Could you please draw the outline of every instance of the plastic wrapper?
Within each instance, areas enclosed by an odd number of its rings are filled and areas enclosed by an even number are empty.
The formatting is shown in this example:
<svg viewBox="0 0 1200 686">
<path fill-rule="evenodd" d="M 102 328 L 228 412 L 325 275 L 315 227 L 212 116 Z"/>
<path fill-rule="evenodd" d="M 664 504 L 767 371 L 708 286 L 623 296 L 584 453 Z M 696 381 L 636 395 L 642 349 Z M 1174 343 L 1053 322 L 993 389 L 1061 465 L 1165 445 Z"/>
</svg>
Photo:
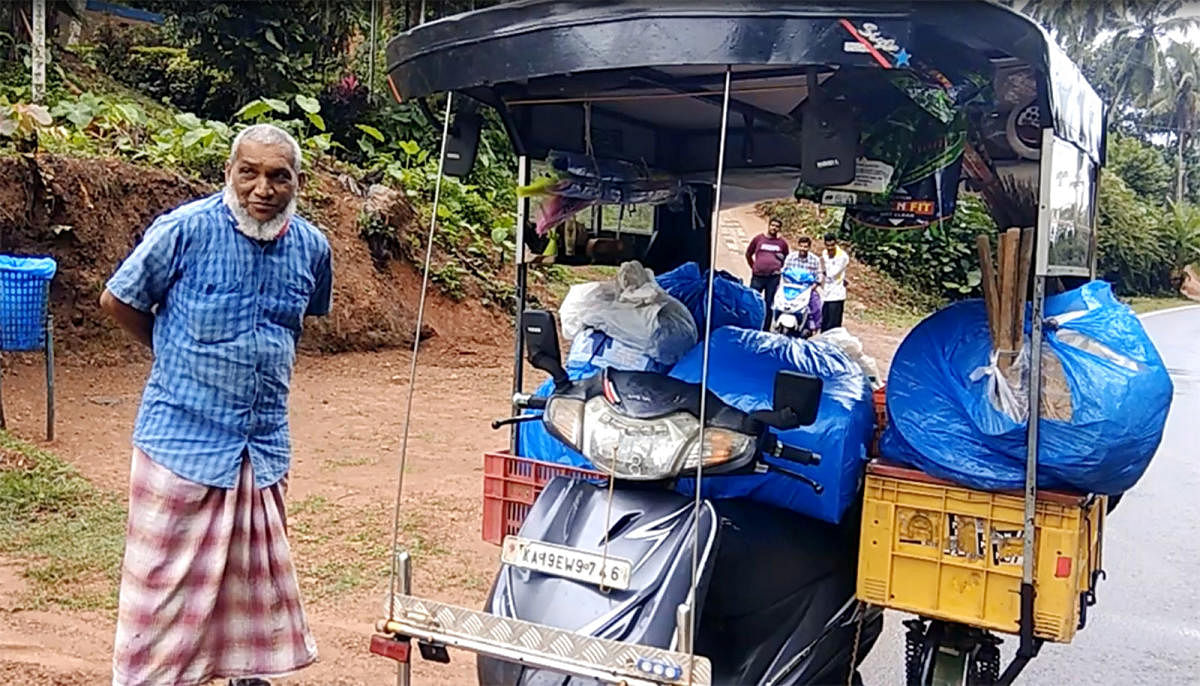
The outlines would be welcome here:
<svg viewBox="0 0 1200 686">
<path fill-rule="evenodd" d="M 614 280 L 581 284 L 571 287 L 559 310 L 563 336 L 573 339 L 583 329 L 595 329 L 665 365 L 673 364 L 696 343 L 698 336 L 696 324 L 688 308 L 657 284 L 652 272 L 637 262 L 627 262 L 621 265 Z"/>
<path fill-rule="evenodd" d="M 1161 359 L 1134 312 L 1114 298 L 1108 283 L 1094 282 L 1046 299 L 1045 312 L 1038 487 L 1118 495 L 1133 486 L 1145 471 L 1160 442 L 1174 387 Z M 954 304 L 924 320 L 906 338 L 894 355 L 887 386 L 889 425 L 881 441 L 882 456 L 914 465 L 930 474 L 983 490 L 1020 489 L 1024 483 L 1028 410 L 1029 344 L 1008 374 L 1001 373 L 993 358 L 985 308 L 980 300 Z"/>
<path fill-rule="evenodd" d="M 723 271 L 714 273 L 713 285 L 712 328 L 717 329 L 724 326 L 735 326 L 745 328 L 757 328 L 765 318 L 763 297 L 746 286 L 737 278 Z M 659 285 L 669 294 L 682 302 L 692 315 L 700 336 L 705 329 L 706 316 L 707 272 L 701 272 L 696 262 L 688 262 L 672 270 L 661 274 L 656 279 Z"/>
<path fill-rule="evenodd" d="M 746 412 L 772 409 L 775 374 L 784 369 L 820 377 L 825 383 L 815 424 L 777 433 L 780 440 L 789 445 L 812 451 L 822 456 L 819 466 L 801 466 L 781 460 L 776 464 L 809 477 L 825 487 L 821 495 L 800 480 L 778 473 L 739 475 L 704 475 L 701 487 L 705 498 L 748 498 L 836 524 L 856 497 L 874 424 L 871 390 L 862 368 L 839 347 L 829 343 L 796 340 L 759 331 L 727 327 L 712 332 L 708 388 L 724 401 Z M 699 344 L 673 368 L 670 375 L 696 384 L 700 381 L 703 347 Z M 694 494 L 694 479 L 680 479 L 679 490 Z M 766 458 L 773 465 L 776 458 Z"/>
<path fill-rule="evenodd" d="M 813 336 L 811 340 L 816 341 L 830 343 L 840 348 L 863 369 L 873 389 L 877 389 L 883 387 L 883 380 L 876 361 L 872 356 L 865 354 L 861 341 L 853 335 L 844 327 L 836 327 Z"/>
</svg>

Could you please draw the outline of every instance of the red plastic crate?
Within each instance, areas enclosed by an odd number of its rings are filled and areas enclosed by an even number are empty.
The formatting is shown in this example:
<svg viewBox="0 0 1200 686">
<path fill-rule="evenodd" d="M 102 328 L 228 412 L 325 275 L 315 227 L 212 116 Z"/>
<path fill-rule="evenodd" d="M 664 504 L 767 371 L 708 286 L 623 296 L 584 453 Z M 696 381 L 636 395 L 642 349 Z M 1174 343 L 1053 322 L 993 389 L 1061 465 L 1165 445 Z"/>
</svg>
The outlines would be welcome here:
<svg viewBox="0 0 1200 686">
<path fill-rule="evenodd" d="M 873 435 L 868 454 L 871 457 L 880 457 L 879 450 L 880 438 L 888 423 L 888 419 L 886 405 L 886 387 L 881 387 L 873 392 L 873 402 L 875 413 L 875 426 Z"/>
<path fill-rule="evenodd" d="M 564 476 L 576 479 L 605 479 L 604 475 L 596 471 L 543 462 L 526 458 L 516 457 L 506 452 L 492 452 L 484 454 L 484 473 L 482 535 L 484 541 L 499 545 L 505 536 L 518 532 L 533 503 L 548 482 L 556 476 Z"/>
</svg>

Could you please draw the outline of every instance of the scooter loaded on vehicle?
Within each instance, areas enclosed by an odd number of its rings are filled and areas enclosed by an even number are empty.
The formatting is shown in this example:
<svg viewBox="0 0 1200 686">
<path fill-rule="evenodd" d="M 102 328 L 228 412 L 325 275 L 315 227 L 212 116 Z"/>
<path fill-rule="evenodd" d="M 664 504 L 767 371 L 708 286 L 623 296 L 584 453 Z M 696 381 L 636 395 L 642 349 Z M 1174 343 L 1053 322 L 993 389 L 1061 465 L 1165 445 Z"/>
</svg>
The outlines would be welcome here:
<svg viewBox="0 0 1200 686">
<path fill-rule="evenodd" d="M 370 651 L 396 660 L 398 684 L 409 683 L 413 642 L 427 661 L 448 662 L 451 649 L 474 652 L 481 685 L 675 684 L 857 684 L 864 659 L 881 634 L 884 607 L 912 613 L 903 651 L 907 684 L 1011 684 L 1045 641 L 1070 643 L 1096 600 L 1106 504 L 1141 475 L 1151 436 L 1113 438 L 1140 442 L 1094 482 L 1073 482 L 1079 464 L 1114 459 L 1106 452 L 1062 459 L 1063 446 L 1091 449 L 1073 421 L 1087 384 L 1065 383 L 1079 350 L 1121 389 L 1159 382 L 1160 360 L 1105 337 L 1108 330 L 1136 334 L 1137 325 L 1099 326 L 1106 316 L 1124 317 L 1095 275 L 1095 187 L 1104 154 L 1104 105 L 1073 64 L 1033 20 L 992 2 L 619 1 L 518 0 L 411 27 L 388 45 L 388 82 L 396 99 L 415 103 L 442 128 L 442 147 L 426 244 L 425 284 L 437 230 L 442 177 L 470 174 L 485 122 L 498 120 L 518 157 L 513 414 L 494 423 L 512 429 L 508 450 L 485 455 L 484 539 L 499 545 L 498 571 L 482 610 L 412 595 L 410 562 L 394 533 L 391 584 Z M 722 189 L 736 185 L 740 202 L 794 197 L 844 209 L 841 232 L 931 230 L 953 216 L 962 180 L 970 181 L 1003 231 L 999 275 L 984 264 L 986 302 L 959 302 L 922 321 L 895 354 L 886 389 L 872 390 L 862 348 L 849 332 L 804 340 L 815 275 L 787 274 L 775 302 L 767 303 L 717 268 Z M 621 266 L 612 279 L 574 285 L 558 311 L 570 349 L 564 363 L 555 316 L 527 308 L 529 270 L 547 263 Z M 1024 121 L 1020 147 L 995 132 L 995 122 Z M 1016 654 L 1003 670 L 998 645 L 1003 633 L 1018 635 Z M 399 521 L 410 427 L 406 421 L 396 507 Z M 527 390 L 526 365 L 550 376 L 535 393 Z M 417 380 L 420 315 L 408 391 Z M 774 310 L 775 332 L 761 332 L 766 307 Z"/>
<path fill-rule="evenodd" d="M 725 683 L 830 683 L 844 680 L 851 669 L 853 633 L 862 632 L 863 657 L 882 627 L 881 612 L 871 610 L 861 625 L 851 572 L 857 548 L 855 526 L 838 528 L 779 509 L 741 501 L 706 502 L 697 513 L 692 500 L 674 491 L 674 480 L 699 468 L 707 474 L 751 473 L 771 469 L 795 476 L 806 487 L 820 488 L 794 469 L 767 464 L 759 456 L 770 455 L 796 467 L 818 463 L 820 456 L 780 443 L 768 428 L 788 429 L 814 422 L 822 386 L 820 379 L 781 371 L 774 383 L 775 409 L 745 414 L 709 393 L 702 403 L 700 386 L 657 373 L 608 370 L 578 381 L 570 381 L 559 360 L 557 328 L 549 312 L 527 311 L 522 320 L 530 362 L 553 377 L 555 390 L 548 398 L 525 396 L 518 403 L 544 412 L 541 418 L 553 436 L 580 451 L 611 478 L 610 487 L 579 480 L 554 480 L 537 500 L 518 536 L 506 537 L 502 547 L 502 567 L 486 607 L 494 616 L 518 619 L 594 637 L 652 646 L 680 647 L 678 607 L 694 607 L 696 637 L 712 664 L 713 678 Z M 561 679 L 517 663 L 480 658 L 481 684 L 561 683 Z M 693 597 L 693 560 L 700 579 Z"/>
</svg>

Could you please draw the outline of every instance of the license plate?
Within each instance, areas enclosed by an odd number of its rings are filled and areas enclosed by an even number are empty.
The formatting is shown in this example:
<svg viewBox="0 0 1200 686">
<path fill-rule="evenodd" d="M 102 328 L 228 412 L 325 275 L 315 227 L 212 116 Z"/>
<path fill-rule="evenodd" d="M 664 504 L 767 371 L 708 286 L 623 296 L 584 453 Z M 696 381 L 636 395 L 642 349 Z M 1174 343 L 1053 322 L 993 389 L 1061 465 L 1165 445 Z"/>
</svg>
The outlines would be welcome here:
<svg viewBox="0 0 1200 686">
<path fill-rule="evenodd" d="M 625 559 L 602 555 L 569 547 L 529 540 L 514 536 L 507 536 L 503 541 L 501 557 L 503 563 L 543 573 L 590 583 L 618 590 L 628 590 L 632 575 L 632 563 Z"/>
</svg>

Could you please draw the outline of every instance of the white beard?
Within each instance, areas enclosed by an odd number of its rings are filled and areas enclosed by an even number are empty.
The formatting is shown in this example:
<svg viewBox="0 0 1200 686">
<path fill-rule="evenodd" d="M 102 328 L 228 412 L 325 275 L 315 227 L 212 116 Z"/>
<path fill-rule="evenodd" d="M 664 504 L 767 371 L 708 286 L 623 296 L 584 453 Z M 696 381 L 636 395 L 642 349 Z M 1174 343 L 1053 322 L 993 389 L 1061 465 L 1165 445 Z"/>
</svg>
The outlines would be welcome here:
<svg viewBox="0 0 1200 686">
<path fill-rule="evenodd" d="M 240 204 L 236 195 L 232 188 L 227 184 L 224 190 L 224 202 L 229 208 L 234 216 L 236 225 L 239 231 L 248 237 L 260 241 L 270 241 L 278 238 L 289 222 L 297 207 L 297 198 L 293 197 L 287 206 L 275 216 L 265 221 L 260 221 L 251 216 L 247 210 Z"/>
</svg>

